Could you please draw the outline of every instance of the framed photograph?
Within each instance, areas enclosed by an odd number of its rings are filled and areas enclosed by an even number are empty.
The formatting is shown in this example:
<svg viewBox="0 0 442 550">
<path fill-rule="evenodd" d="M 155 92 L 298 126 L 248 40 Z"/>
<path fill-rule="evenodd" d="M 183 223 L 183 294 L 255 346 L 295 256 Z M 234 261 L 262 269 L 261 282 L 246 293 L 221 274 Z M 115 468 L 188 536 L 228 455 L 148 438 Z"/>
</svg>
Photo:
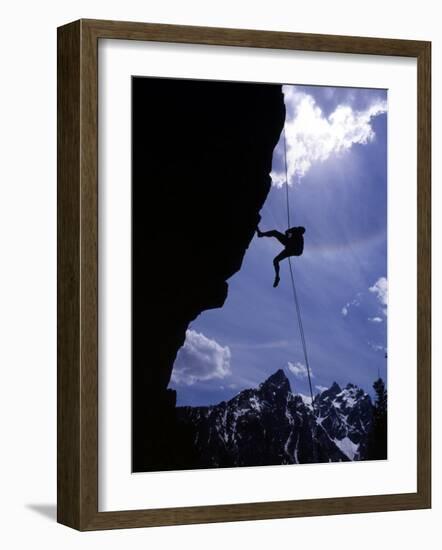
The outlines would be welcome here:
<svg viewBox="0 0 442 550">
<path fill-rule="evenodd" d="M 58 522 L 80 530 L 91 530 L 427 508 L 431 507 L 430 272 L 431 47 L 430 42 L 90 20 L 80 20 L 58 28 Z"/>
</svg>

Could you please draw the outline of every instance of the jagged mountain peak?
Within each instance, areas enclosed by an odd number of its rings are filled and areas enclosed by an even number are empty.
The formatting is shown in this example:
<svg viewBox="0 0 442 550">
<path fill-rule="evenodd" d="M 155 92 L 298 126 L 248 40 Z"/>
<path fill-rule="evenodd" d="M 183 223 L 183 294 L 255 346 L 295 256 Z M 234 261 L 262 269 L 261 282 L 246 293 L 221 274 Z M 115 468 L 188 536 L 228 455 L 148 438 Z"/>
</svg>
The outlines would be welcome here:
<svg viewBox="0 0 442 550">
<path fill-rule="evenodd" d="M 260 390 L 266 389 L 277 390 L 282 390 L 285 392 L 291 392 L 291 388 L 290 383 L 283 369 L 279 369 L 269 377 L 262 383 L 258 386 Z"/>
<path fill-rule="evenodd" d="M 330 387 L 319 394 L 316 399 L 319 399 L 320 401 L 324 401 L 328 399 L 333 399 L 339 394 L 343 391 L 342 390 L 338 383 L 334 381 L 332 385 Z"/>
<path fill-rule="evenodd" d="M 364 390 L 354 384 L 347 384 L 343 390 L 338 394 L 337 395 L 338 398 L 347 398 L 349 397 L 353 398 L 357 398 L 368 397 L 368 396 L 364 391 Z"/>
</svg>

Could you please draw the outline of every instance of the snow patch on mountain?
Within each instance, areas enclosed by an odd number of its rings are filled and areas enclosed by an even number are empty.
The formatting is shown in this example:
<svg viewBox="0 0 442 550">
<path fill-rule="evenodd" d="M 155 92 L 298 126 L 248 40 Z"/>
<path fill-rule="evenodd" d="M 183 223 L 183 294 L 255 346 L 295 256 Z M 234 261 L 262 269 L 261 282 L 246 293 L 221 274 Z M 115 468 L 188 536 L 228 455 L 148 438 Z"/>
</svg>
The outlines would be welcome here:
<svg viewBox="0 0 442 550">
<path fill-rule="evenodd" d="M 353 443 L 349 437 L 346 437 L 340 440 L 335 438 L 333 441 L 346 456 L 352 461 L 354 460 L 357 454 L 359 448 L 358 444 Z"/>
</svg>

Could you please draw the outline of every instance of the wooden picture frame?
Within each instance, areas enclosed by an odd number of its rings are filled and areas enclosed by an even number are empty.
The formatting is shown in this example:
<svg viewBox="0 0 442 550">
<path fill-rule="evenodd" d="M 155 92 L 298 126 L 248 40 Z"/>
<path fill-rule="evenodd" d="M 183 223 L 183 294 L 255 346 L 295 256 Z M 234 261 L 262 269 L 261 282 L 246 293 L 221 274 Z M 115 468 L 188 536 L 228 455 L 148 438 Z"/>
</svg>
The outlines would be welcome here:
<svg viewBox="0 0 442 550">
<path fill-rule="evenodd" d="M 294 517 L 429 508 L 431 504 L 431 459 L 430 314 L 431 310 L 430 249 L 431 89 L 431 46 L 430 42 L 387 39 L 183 26 L 95 20 L 79 20 L 58 28 L 58 412 L 58 522 L 79 530 L 91 530 Z M 417 493 L 412 493 L 235 504 L 105 512 L 98 512 L 98 193 L 97 189 L 98 173 L 98 40 L 103 38 L 163 42 L 358 54 L 412 57 L 417 59 L 418 81 L 418 144 L 418 197 L 418 255 L 417 444 Z"/>
</svg>

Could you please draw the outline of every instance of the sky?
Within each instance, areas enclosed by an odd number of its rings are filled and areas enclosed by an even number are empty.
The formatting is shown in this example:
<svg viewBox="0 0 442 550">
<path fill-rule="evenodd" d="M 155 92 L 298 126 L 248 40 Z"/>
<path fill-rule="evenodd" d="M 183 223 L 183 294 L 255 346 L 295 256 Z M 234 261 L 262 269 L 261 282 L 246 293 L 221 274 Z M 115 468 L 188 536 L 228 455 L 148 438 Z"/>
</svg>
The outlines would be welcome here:
<svg viewBox="0 0 442 550">
<path fill-rule="evenodd" d="M 285 149 L 287 153 L 287 175 L 291 226 L 305 226 L 304 255 L 291 259 L 302 319 L 314 394 L 322 391 L 335 381 L 342 387 L 351 382 L 373 395 L 372 383 L 380 376 L 387 380 L 387 226 L 387 90 L 288 85 L 283 87 L 286 110 L 285 128 L 274 151 L 271 190 L 261 211 L 260 230 L 278 229 L 283 232 L 287 227 Z M 188 328 L 184 345 L 178 352 L 169 387 L 177 389 L 177 405 L 207 405 L 230 399 L 243 389 L 255 387 L 280 368 L 284 370 L 295 393 L 309 395 L 307 368 L 300 337 L 287 259 L 281 262 L 281 283 L 273 289 L 274 272 L 272 260 L 283 248 L 275 239 L 255 237 L 246 252 L 241 270 L 230 278 L 228 296 L 223 308 L 203 312 Z"/>
</svg>

